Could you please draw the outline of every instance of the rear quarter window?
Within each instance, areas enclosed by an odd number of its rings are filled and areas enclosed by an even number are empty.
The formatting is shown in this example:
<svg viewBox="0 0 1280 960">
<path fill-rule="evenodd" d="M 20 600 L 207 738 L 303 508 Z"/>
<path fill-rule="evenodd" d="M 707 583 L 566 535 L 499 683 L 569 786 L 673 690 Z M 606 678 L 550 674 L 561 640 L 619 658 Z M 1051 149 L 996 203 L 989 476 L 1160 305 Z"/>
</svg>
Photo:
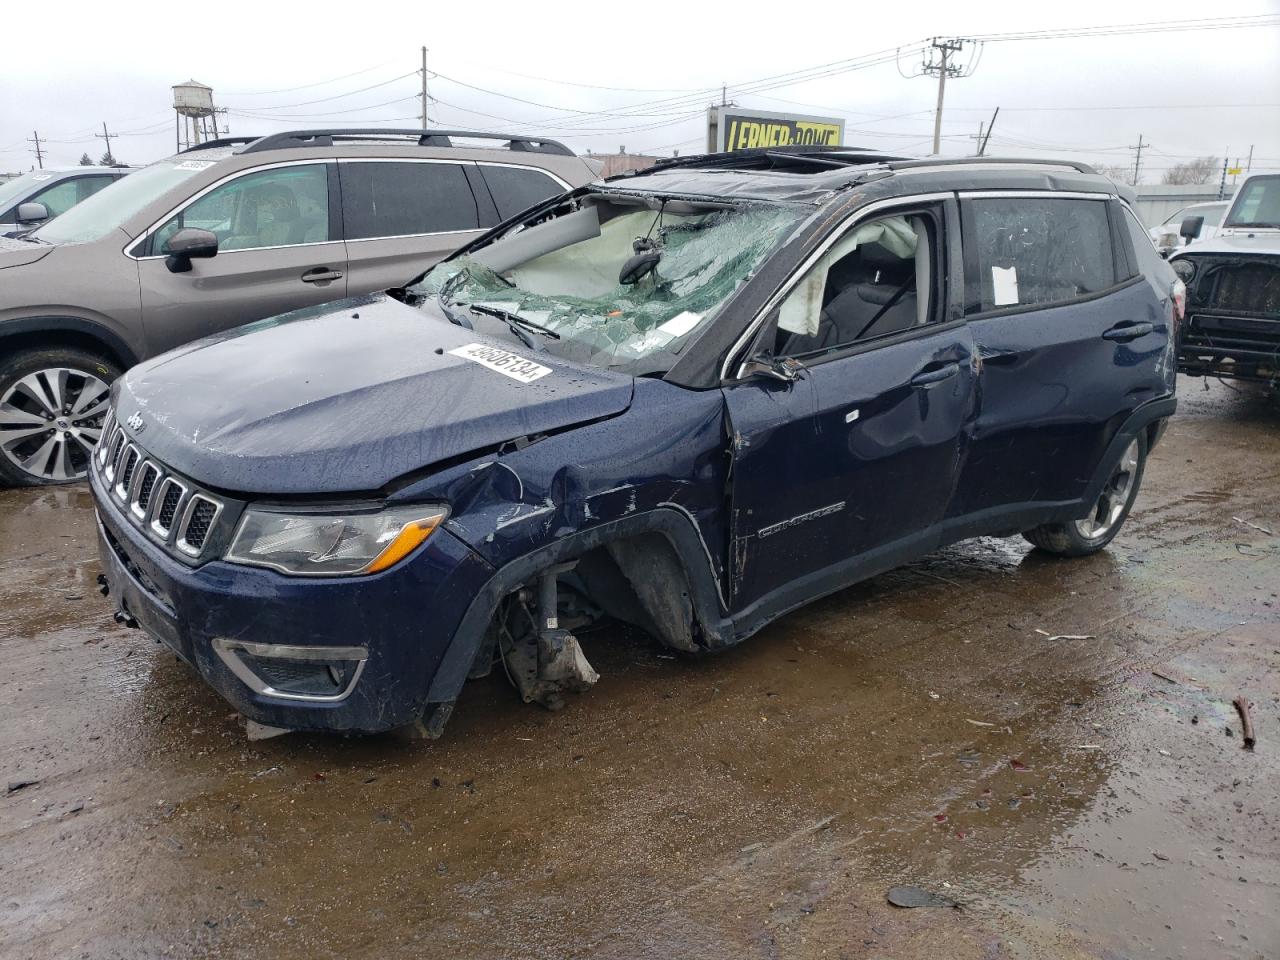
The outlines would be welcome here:
<svg viewBox="0 0 1280 960">
<path fill-rule="evenodd" d="M 496 205 L 501 220 L 506 220 L 549 197 L 563 192 L 564 188 L 546 173 L 536 169 L 487 165 L 481 164 L 480 169 Z"/>
<path fill-rule="evenodd" d="M 1117 276 L 1106 200 L 1001 197 L 969 200 L 965 219 L 966 309 L 971 313 L 1060 303 L 1101 292 L 1117 285 Z"/>
<path fill-rule="evenodd" d="M 364 239 L 471 230 L 479 228 L 477 204 L 462 167 L 455 163 L 348 162 L 340 164 L 343 215 L 346 239 Z"/>
</svg>

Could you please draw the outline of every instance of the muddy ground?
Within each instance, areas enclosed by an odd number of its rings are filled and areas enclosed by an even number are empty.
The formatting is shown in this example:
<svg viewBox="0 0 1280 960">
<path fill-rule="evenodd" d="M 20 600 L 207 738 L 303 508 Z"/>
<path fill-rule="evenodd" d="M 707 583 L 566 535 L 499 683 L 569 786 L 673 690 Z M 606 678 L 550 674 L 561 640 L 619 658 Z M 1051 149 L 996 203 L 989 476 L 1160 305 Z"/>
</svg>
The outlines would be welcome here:
<svg viewBox="0 0 1280 960">
<path fill-rule="evenodd" d="M 441 742 L 294 736 L 249 744 L 227 706 L 144 634 L 115 626 L 96 591 L 92 509 L 85 488 L 0 492 L 0 783 L 36 782 L 0 796 L 0 955 L 6 958 L 289 957 L 818 957 L 947 958 L 1280 957 L 1280 404 L 1215 384 L 1183 381 L 1181 412 L 1151 461 L 1135 514 L 1106 553 L 1070 562 L 1035 555 L 1022 540 L 973 540 L 815 604 L 725 655 L 694 662 L 670 658 L 643 637 L 608 628 L 583 637 L 602 682 L 556 715 L 520 704 L 501 674 L 470 685 Z M 885 904 L 887 888 L 916 883 L 956 899 L 964 908 L 901 910 Z M 1259 746 L 1245 752 L 1233 696 L 1251 699 Z"/>
</svg>

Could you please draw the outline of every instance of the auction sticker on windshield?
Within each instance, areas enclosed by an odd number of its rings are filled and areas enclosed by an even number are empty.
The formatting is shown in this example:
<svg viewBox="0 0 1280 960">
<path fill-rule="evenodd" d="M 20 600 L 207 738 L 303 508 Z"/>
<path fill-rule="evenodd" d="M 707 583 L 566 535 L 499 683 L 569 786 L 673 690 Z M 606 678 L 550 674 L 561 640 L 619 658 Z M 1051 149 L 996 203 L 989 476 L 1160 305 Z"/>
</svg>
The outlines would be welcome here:
<svg viewBox="0 0 1280 960">
<path fill-rule="evenodd" d="M 479 343 L 473 343 L 448 351 L 448 353 L 471 361 L 523 383 L 530 383 L 543 377 L 552 372 L 551 368 L 546 367 L 520 356 L 496 347 Z"/>
</svg>

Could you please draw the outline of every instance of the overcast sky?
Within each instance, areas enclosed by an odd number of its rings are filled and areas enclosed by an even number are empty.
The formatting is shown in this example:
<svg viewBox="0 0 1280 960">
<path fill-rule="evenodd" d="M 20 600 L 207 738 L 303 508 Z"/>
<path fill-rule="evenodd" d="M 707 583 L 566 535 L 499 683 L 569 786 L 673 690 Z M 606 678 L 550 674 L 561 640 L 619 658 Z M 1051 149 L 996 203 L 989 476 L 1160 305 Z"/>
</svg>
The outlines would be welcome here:
<svg viewBox="0 0 1280 960">
<path fill-rule="evenodd" d="M 1241 0 L 1226 7 L 1202 2 L 1027 4 L 929 2 L 887 4 L 669 3 L 504 3 L 267 3 L 35 3 L 7 3 L 0 17 L 11 50 L 0 91 L 0 173 L 30 169 L 33 130 L 46 139 L 46 166 L 102 155 L 101 123 L 120 135 L 112 150 L 123 162 L 147 163 L 175 150 L 170 85 L 193 78 L 211 86 L 233 134 L 254 134 L 301 126 L 417 125 L 420 45 L 428 45 L 433 125 L 544 133 L 584 151 L 697 152 L 705 140 L 705 107 L 727 82 L 729 97 L 741 106 L 845 117 L 849 144 L 924 155 L 930 151 L 936 81 L 918 75 L 920 41 L 929 36 L 972 36 L 1196 18 L 1280 14 L 1280 1 Z M 972 154 L 979 123 L 1002 107 L 988 154 L 1064 157 L 1132 166 L 1139 134 L 1147 144 L 1141 180 L 1157 183 L 1166 167 L 1197 155 L 1244 156 L 1254 145 L 1254 169 L 1280 170 L 1280 26 L 1057 39 L 987 41 L 971 75 L 948 82 L 942 154 Z M 774 77 L 901 47 L 900 57 L 796 83 Z"/>
</svg>

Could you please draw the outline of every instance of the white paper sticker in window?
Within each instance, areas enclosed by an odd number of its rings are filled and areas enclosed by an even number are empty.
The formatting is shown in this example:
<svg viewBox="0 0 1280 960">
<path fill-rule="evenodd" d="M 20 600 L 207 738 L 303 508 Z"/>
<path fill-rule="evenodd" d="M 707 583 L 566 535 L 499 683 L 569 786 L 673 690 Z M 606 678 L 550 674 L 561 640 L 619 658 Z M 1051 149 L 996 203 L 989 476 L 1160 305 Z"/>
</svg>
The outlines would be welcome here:
<svg viewBox="0 0 1280 960">
<path fill-rule="evenodd" d="M 473 343 L 448 351 L 448 353 L 471 361 L 523 383 L 531 383 L 551 373 L 551 369 L 503 349 L 480 343 Z"/>
<path fill-rule="evenodd" d="M 702 319 L 702 314 L 691 311 L 684 311 L 662 324 L 656 329 L 675 337 L 680 337 L 690 332 Z"/>
<path fill-rule="evenodd" d="M 45 181 L 52 178 L 53 174 L 36 174 L 31 178 L 35 182 L 40 182 Z"/>
<path fill-rule="evenodd" d="M 991 268 L 993 293 L 993 305 L 999 306 L 1019 304 L 1017 269 L 1013 266 L 1006 268 L 994 266 Z"/>
<path fill-rule="evenodd" d="M 174 169 L 188 171 L 197 171 L 206 169 L 213 165 L 214 161 L 186 160 L 175 165 Z"/>
</svg>

